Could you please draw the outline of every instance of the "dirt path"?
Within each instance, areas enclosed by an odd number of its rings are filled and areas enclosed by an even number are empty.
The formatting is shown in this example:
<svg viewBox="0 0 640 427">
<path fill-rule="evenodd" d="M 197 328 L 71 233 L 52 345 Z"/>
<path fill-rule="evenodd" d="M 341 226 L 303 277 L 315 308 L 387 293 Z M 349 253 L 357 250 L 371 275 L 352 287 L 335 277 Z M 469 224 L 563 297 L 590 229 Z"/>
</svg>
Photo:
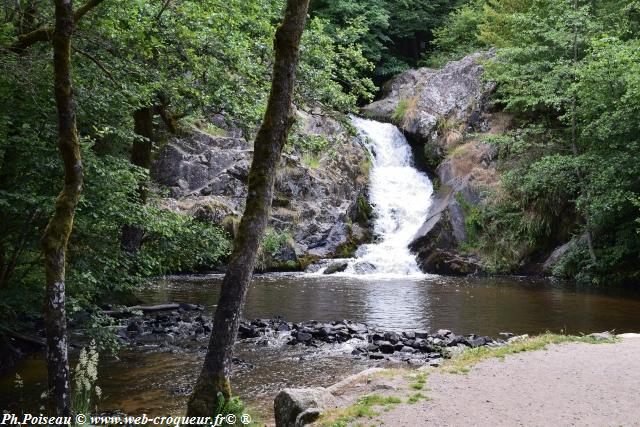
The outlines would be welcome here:
<svg viewBox="0 0 640 427">
<path fill-rule="evenodd" d="M 402 403 L 381 414 L 373 420 L 376 425 L 380 421 L 387 426 L 630 426 L 640 426 L 640 337 L 631 337 L 614 344 L 595 345 L 574 343 L 551 346 L 547 349 L 507 356 L 504 360 L 490 359 L 479 363 L 466 375 L 437 372 L 428 375 L 423 393 L 430 400 L 421 400 L 413 405 Z"/>
</svg>

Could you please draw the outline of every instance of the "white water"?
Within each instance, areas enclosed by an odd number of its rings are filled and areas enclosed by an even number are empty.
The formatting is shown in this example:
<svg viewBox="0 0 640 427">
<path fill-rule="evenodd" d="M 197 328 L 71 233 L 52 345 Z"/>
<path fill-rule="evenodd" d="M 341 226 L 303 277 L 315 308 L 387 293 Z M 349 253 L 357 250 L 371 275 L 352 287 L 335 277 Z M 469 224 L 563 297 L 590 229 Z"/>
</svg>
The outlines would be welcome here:
<svg viewBox="0 0 640 427">
<path fill-rule="evenodd" d="M 394 125 L 353 117 L 352 122 L 359 131 L 367 148 L 372 156 L 372 164 L 370 172 L 369 197 L 374 213 L 374 233 L 377 238 L 375 243 L 363 245 L 357 250 L 355 259 L 351 260 L 344 274 L 351 275 L 372 274 L 386 276 L 421 276 L 415 257 L 407 247 L 425 220 L 430 206 L 433 187 L 428 177 L 414 168 L 411 149 L 404 135 Z M 371 266 L 375 267 L 372 272 Z"/>
</svg>

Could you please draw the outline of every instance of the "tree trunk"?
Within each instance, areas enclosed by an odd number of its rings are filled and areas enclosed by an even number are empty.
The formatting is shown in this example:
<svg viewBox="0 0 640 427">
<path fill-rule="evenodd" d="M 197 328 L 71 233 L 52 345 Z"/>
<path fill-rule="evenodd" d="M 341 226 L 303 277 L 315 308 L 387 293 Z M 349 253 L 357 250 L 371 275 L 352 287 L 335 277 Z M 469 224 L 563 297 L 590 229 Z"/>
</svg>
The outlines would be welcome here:
<svg viewBox="0 0 640 427">
<path fill-rule="evenodd" d="M 54 213 L 45 230 L 42 241 L 43 252 L 45 260 L 46 292 L 44 318 L 47 341 L 47 356 L 48 384 L 52 409 L 57 414 L 70 415 L 69 365 L 68 361 L 65 301 L 65 263 L 68 240 L 72 230 L 75 211 L 82 190 L 83 174 L 77 128 L 70 69 L 71 39 L 74 28 L 74 20 L 72 0 L 55 0 L 55 27 L 52 38 L 54 53 L 54 80 L 55 96 L 58 114 L 59 138 L 59 149 L 64 165 L 64 187 L 56 200 Z"/>
<path fill-rule="evenodd" d="M 262 124 L 255 139 L 253 160 L 250 168 L 246 206 L 235 241 L 235 246 L 223 282 L 221 293 L 213 323 L 213 329 L 203 367 L 188 403 L 187 416 L 210 416 L 214 414 L 220 394 L 227 402 L 231 395 L 229 377 L 229 367 L 246 293 L 256 261 L 258 245 L 264 233 L 270 212 L 276 168 L 290 128 L 294 120 L 292 104 L 296 70 L 299 56 L 299 46 L 307 14 L 309 0 L 288 0 L 283 21 L 276 33 L 274 42 L 275 56 L 271 89 L 267 107 Z"/>
<path fill-rule="evenodd" d="M 9 253 L 12 245 L 9 244 L 9 235 L 10 227 L 9 223 L 10 215 L 4 209 L 0 209 L 0 235 L 5 236 L 0 241 L 0 290 L 4 289 L 8 284 L 12 272 L 11 263 L 11 257 Z M 16 175 L 16 167 L 19 161 L 16 148 L 10 144 L 5 150 L 0 167 L 0 190 L 7 190 L 14 184 Z M 16 246 L 20 242 L 15 242 Z"/>
<path fill-rule="evenodd" d="M 134 122 L 134 132 L 141 137 L 133 140 L 131 151 L 131 161 L 134 165 L 148 169 L 150 169 L 154 135 L 154 128 L 153 124 L 154 110 L 150 107 L 143 107 L 133 112 Z M 121 237 L 121 246 L 124 251 L 129 254 L 136 254 L 141 248 L 144 231 L 139 226 L 128 224 L 123 227 Z M 141 204 L 146 204 L 148 190 L 145 184 L 141 183 L 138 189 L 138 198 Z"/>
</svg>

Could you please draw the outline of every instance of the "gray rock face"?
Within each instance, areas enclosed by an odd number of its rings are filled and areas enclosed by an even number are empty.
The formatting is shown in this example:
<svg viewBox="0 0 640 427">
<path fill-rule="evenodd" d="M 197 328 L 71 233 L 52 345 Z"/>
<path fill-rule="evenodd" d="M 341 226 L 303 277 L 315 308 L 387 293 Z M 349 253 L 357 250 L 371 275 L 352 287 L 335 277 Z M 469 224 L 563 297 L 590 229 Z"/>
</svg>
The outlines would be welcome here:
<svg viewBox="0 0 640 427">
<path fill-rule="evenodd" d="M 483 69 L 481 62 L 494 56 L 494 51 L 473 53 L 458 61 L 451 62 L 439 70 L 424 68 L 407 71 L 395 77 L 385 85 L 383 98 L 367 106 L 363 110 L 366 114 L 385 121 L 395 121 L 407 135 L 424 144 L 428 154 L 440 160 L 444 157 L 448 142 L 442 135 L 451 128 L 460 128 L 464 131 L 479 124 L 481 115 L 489 95 L 494 90 L 494 85 L 481 80 Z"/>
<path fill-rule="evenodd" d="M 345 246 L 365 241 L 371 235 L 352 225 L 361 216 L 359 198 L 366 197 L 367 171 L 367 154 L 356 138 L 351 136 L 339 122 L 328 117 L 298 112 L 298 123 L 304 134 L 320 135 L 332 141 L 333 153 L 320 153 L 318 167 L 304 165 L 302 154 L 293 149 L 283 154 L 276 179 L 270 227 L 291 236 L 292 246 L 281 251 L 280 262 L 295 261 L 301 256 L 332 257 Z M 252 144 L 241 138 L 212 136 L 203 132 L 196 131 L 190 135 L 173 140 L 161 150 L 152 168 L 152 175 L 158 183 L 168 188 L 171 197 L 163 201 L 163 207 L 180 212 L 187 212 L 199 219 L 223 226 L 232 234 L 244 209 L 248 173 L 253 153 Z"/>
<path fill-rule="evenodd" d="M 283 389 L 276 397 L 274 403 L 274 407 L 276 427 L 300 427 L 312 423 L 321 415 L 322 411 L 330 406 L 335 399 L 330 392 L 323 388 L 309 388 L 305 389 Z"/>
</svg>

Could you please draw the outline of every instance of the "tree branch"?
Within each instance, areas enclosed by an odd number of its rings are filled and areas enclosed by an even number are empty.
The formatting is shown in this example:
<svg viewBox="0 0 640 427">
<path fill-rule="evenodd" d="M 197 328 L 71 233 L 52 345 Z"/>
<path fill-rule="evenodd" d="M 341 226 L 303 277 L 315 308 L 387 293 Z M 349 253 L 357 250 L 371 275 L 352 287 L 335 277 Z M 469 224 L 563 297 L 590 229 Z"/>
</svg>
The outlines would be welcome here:
<svg viewBox="0 0 640 427">
<path fill-rule="evenodd" d="M 45 42 L 50 40 L 54 30 L 52 26 L 47 26 L 35 30 L 25 34 L 19 35 L 17 42 L 7 48 L 11 52 L 20 54 L 29 47 L 39 42 Z M 80 20 L 90 11 L 105 0 L 89 0 L 81 7 L 76 10 L 73 15 L 74 23 L 76 23 Z"/>
<path fill-rule="evenodd" d="M 115 84 L 118 85 L 118 83 L 113 76 L 111 72 L 107 69 L 99 62 L 97 58 L 86 52 L 75 47 L 73 47 L 73 50 L 78 53 L 87 58 L 95 64 L 99 69 L 103 71 L 110 81 Z"/>
<path fill-rule="evenodd" d="M 155 18 L 156 21 L 159 21 L 162 15 L 171 3 L 171 0 L 165 0 L 165 1 L 161 9 L 158 13 Z"/>
</svg>

